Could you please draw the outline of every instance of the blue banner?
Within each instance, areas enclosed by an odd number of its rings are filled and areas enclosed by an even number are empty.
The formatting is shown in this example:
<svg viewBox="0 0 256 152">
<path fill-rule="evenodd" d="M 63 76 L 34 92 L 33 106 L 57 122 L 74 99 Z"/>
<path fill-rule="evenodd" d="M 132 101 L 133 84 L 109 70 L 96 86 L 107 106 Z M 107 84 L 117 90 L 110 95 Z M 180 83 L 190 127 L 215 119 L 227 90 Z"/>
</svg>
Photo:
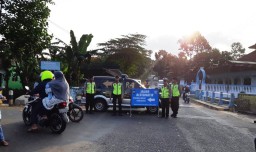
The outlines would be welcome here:
<svg viewBox="0 0 256 152">
<path fill-rule="evenodd" d="M 146 106 L 144 107 L 151 106 L 158 106 L 159 104 L 159 93 L 158 89 L 133 89 L 132 91 L 132 95 L 131 106 Z"/>
<path fill-rule="evenodd" d="M 41 70 L 60 70 L 60 62 L 50 61 L 41 61 Z"/>
</svg>

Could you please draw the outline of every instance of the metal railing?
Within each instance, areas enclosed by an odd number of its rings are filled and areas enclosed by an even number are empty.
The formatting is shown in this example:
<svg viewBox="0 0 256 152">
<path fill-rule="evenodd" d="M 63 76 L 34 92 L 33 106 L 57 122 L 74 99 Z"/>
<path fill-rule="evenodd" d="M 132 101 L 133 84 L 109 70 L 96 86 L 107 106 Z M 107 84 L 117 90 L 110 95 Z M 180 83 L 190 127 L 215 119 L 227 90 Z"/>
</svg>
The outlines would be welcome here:
<svg viewBox="0 0 256 152">
<path fill-rule="evenodd" d="M 195 93 L 195 97 L 198 99 L 203 101 L 213 103 L 211 104 L 215 103 L 219 105 L 226 105 L 230 108 L 234 107 L 235 94 L 233 93 L 227 93 L 211 91 L 207 91 L 197 90 Z"/>
</svg>

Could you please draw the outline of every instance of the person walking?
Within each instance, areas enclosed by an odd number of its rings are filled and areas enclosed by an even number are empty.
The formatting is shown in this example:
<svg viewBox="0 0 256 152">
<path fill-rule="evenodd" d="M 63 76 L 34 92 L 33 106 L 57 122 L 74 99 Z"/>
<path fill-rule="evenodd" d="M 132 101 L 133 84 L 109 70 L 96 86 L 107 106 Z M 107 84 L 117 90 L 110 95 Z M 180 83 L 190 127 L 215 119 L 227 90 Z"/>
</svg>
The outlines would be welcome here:
<svg viewBox="0 0 256 152">
<path fill-rule="evenodd" d="M 5 140 L 3 130 L 1 124 L 0 125 L 0 145 L 4 146 L 8 146 L 10 144 Z M 0 122 L 1 120 L 1 109 L 0 111 Z"/>
<path fill-rule="evenodd" d="M 93 113 L 94 103 L 94 97 L 96 90 L 96 86 L 94 81 L 93 76 L 91 76 L 88 81 L 87 83 L 86 81 L 85 88 L 86 103 L 85 108 L 86 106 L 86 113 L 90 113 L 91 114 Z"/>
<path fill-rule="evenodd" d="M 179 102 L 180 92 L 179 85 L 177 83 L 177 79 L 175 78 L 172 79 L 171 91 L 172 95 L 171 104 L 171 108 L 173 112 L 173 115 L 172 113 L 171 117 L 176 118 L 177 118 L 178 111 L 179 107 Z"/>
<path fill-rule="evenodd" d="M 170 92 L 171 90 L 168 84 L 168 80 L 166 79 L 164 79 L 164 84 L 161 88 L 160 93 L 161 91 L 161 100 L 162 114 L 162 118 L 168 118 L 169 116 L 169 102 L 171 98 L 171 92 Z"/>
<path fill-rule="evenodd" d="M 119 114 L 119 116 L 122 116 L 122 105 L 121 107 L 122 101 L 122 85 L 119 81 L 119 76 L 117 76 L 115 77 L 115 81 L 112 85 L 112 88 L 113 92 L 112 90 L 113 102 L 112 100 L 113 104 L 113 114 L 115 117 L 116 113 L 116 100 L 118 100 Z M 111 100 L 111 97 L 110 98 Z"/>
</svg>

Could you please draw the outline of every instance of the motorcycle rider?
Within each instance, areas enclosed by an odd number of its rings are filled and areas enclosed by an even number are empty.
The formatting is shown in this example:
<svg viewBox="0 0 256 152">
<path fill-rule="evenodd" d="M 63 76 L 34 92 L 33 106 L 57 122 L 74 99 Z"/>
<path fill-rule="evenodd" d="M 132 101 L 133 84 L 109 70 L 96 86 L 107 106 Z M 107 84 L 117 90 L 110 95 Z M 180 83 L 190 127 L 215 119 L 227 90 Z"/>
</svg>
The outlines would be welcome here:
<svg viewBox="0 0 256 152">
<path fill-rule="evenodd" d="M 46 86 L 45 91 L 48 95 L 47 97 L 43 98 L 42 102 L 40 102 L 34 107 L 35 111 L 33 114 L 36 121 L 36 117 L 39 113 L 41 115 L 45 114 L 55 106 L 53 105 L 55 105 L 64 101 L 68 102 L 69 92 L 69 85 L 66 80 L 63 73 L 60 71 L 55 71 L 54 74 L 55 79 L 47 83 Z M 28 131 L 37 131 L 38 129 L 38 127 L 36 123 L 33 123 L 31 129 Z M 46 117 L 45 119 L 47 119 Z M 33 122 L 35 122 L 34 120 Z"/>
<path fill-rule="evenodd" d="M 183 99 L 185 103 L 186 101 L 185 102 L 186 93 L 190 93 L 189 85 L 186 85 L 184 89 L 183 90 Z"/>
<path fill-rule="evenodd" d="M 50 93 L 51 95 L 48 94 L 48 97 L 43 99 L 43 105 L 47 110 L 51 110 L 53 107 L 55 105 L 64 101 L 66 101 L 66 103 L 69 99 L 69 85 L 66 80 L 63 73 L 60 71 L 55 71 L 54 73 L 55 79 L 48 83 L 46 87 L 46 93 Z"/>
<path fill-rule="evenodd" d="M 51 71 L 44 71 L 40 74 L 41 78 L 41 82 L 38 83 L 38 84 L 29 94 L 32 96 L 39 94 L 39 98 L 37 100 L 39 101 L 31 103 L 32 107 L 31 117 L 31 121 L 32 125 L 31 128 L 28 129 L 28 132 L 32 132 L 38 130 L 38 128 L 36 124 L 37 124 L 37 108 L 36 108 L 39 102 L 40 104 L 44 98 L 48 96 L 47 95 L 45 91 L 46 85 L 49 82 L 53 79 L 54 75 Z"/>
</svg>

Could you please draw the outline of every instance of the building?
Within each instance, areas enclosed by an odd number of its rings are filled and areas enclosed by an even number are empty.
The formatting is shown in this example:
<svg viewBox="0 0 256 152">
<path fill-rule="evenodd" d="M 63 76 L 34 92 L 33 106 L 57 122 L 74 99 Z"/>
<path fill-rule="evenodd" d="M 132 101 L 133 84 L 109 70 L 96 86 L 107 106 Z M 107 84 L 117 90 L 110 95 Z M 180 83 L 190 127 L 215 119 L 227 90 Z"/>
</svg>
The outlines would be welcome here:
<svg viewBox="0 0 256 152">
<path fill-rule="evenodd" d="M 197 90 L 199 89 L 207 91 L 211 91 L 227 93 L 234 93 L 237 98 L 238 94 L 242 92 L 248 94 L 256 94 L 256 44 L 249 47 L 250 49 L 254 49 L 255 50 L 250 53 L 246 55 L 245 55 L 237 60 L 231 60 L 227 61 L 223 64 L 215 68 L 214 68 L 210 71 L 206 71 L 202 68 L 198 71 L 196 84 L 195 82 L 193 85 L 192 90 Z M 200 75 L 204 76 L 200 79 L 202 80 L 199 79 Z"/>
</svg>

